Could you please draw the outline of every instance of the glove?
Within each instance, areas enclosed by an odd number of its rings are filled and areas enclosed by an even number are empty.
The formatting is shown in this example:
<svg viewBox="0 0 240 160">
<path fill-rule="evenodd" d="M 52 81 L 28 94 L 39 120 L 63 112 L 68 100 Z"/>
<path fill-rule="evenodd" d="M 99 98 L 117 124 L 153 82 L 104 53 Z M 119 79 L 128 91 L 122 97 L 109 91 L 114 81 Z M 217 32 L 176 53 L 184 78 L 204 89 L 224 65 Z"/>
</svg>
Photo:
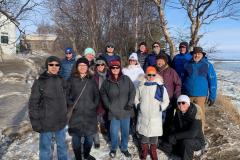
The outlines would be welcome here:
<svg viewBox="0 0 240 160">
<path fill-rule="evenodd" d="M 214 100 L 208 99 L 208 103 L 207 101 L 208 106 L 212 106 L 215 102 Z"/>
<path fill-rule="evenodd" d="M 133 107 L 133 105 L 126 105 L 124 108 L 124 110 L 128 110 L 128 111 L 132 109 Z"/>
<path fill-rule="evenodd" d="M 172 136 L 169 136 L 168 140 L 170 144 L 175 145 L 177 143 L 175 135 L 170 135 Z"/>
</svg>

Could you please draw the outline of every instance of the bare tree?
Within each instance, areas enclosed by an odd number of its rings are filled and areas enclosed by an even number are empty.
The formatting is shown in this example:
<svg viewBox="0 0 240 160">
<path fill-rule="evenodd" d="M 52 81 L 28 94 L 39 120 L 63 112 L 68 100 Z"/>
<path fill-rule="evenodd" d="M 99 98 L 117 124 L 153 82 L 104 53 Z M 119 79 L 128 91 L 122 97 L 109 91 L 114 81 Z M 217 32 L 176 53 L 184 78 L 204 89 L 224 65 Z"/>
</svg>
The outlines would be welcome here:
<svg viewBox="0 0 240 160">
<path fill-rule="evenodd" d="M 201 34 L 200 31 L 203 25 L 208 25 L 215 21 L 221 20 L 221 19 L 225 18 L 238 19 L 240 15 L 240 9 L 239 11 L 240 5 L 240 0 L 179 0 L 180 3 L 183 9 L 186 11 L 191 23 L 191 27 L 190 28 L 191 32 L 190 47 L 191 49 L 198 44 L 199 40 L 203 37 L 204 34 Z"/>
</svg>

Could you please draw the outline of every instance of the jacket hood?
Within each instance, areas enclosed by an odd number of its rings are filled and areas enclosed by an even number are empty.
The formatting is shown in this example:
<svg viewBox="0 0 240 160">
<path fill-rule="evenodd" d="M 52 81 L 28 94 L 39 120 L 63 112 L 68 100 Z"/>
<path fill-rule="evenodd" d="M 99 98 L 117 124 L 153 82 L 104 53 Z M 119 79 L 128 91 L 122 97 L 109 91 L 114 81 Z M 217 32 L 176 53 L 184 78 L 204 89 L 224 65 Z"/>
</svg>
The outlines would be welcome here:
<svg viewBox="0 0 240 160">
<path fill-rule="evenodd" d="M 140 81 L 139 86 L 140 86 L 144 85 L 145 81 L 146 83 L 147 81 L 146 75 L 140 75 L 138 78 L 139 83 Z M 163 85 L 163 78 L 158 74 L 156 74 L 155 80 L 152 82 L 155 82 L 159 84 L 159 85 Z"/>
</svg>

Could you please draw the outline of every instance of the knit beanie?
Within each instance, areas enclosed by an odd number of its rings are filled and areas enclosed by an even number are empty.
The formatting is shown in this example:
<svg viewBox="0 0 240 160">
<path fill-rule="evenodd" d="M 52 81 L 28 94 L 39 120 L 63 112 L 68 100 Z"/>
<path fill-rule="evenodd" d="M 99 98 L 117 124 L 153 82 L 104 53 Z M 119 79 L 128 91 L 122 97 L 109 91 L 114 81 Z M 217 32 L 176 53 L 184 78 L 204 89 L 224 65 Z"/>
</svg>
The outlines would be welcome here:
<svg viewBox="0 0 240 160">
<path fill-rule="evenodd" d="M 95 49 L 90 48 L 86 48 L 84 51 L 84 56 L 88 55 L 86 54 L 91 54 L 95 56 L 96 54 L 94 50 Z"/>
<path fill-rule="evenodd" d="M 76 69 L 77 69 L 79 64 L 82 63 L 86 64 L 89 68 L 89 61 L 84 57 L 79 58 L 76 62 Z"/>
<path fill-rule="evenodd" d="M 61 61 L 58 57 L 54 56 L 50 56 L 46 59 L 45 64 L 46 70 L 48 67 L 48 63 L 53 62 L 53 61 L 58 62 L 61 66 Z"/>
<path fill-rule="evenodd" d="M 134 60 L 138 61 L 138 58 L 137 53 L 133 53 L 129 56 L 129 60 Z"/>
<path fill-rule="evenodd" d="M 98 64 L 103 64 L 107 65 L 106 59 L 104 57 L 100 56 L 96 59 L 95 63 Z"/>
<path fill-rule="evenodd" d="M 156 74 L 157 72 L 156 68 L 152 66 L 148 66 L 150 67 L 147 67 L 146 72 L 146 74 Z"/>
<path fill-rule="evenodd" d="M 190 107 L 190 98 L 186 95 L 180 95 L 177 100 L 177 102 L 186 102 Z"/>
</svg>

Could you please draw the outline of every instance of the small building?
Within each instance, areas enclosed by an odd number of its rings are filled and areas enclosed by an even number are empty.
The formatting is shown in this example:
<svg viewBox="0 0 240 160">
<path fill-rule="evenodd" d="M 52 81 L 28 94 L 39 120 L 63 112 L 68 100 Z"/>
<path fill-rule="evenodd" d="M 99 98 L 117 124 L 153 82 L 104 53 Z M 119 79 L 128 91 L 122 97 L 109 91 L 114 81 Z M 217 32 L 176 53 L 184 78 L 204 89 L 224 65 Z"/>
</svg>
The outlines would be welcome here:
<svg viewBox="0 0 240 160">
<path fill-rule="evenodd" d="M 55 50 L 55 42 L 57 38 L 57 36 L 56 35 L 48 34 L 28 34 L 30 35 L 25 35 L 24 39 L 24 43 L 27 44 L 29 50 L 30 48 L 31 52 L 37 52 L 42 51 L 46 53 L 50 53 L 50 54 L 54 52 Z"/>
<path fill-rule="evenodd" d="M 1 51 L 5 54 L 11 55 L 12 54 L 16 54 L 16 50 L 17 34 L 16 36 L 17 27 L 20 23 L 15 20 L 9 15 L 6 13 L 2 14 L 1 12 L 0 15 L 0 43 Z M 10 20 L 9 18 L 11 18 L 11 22 Z"/>
</svg>

